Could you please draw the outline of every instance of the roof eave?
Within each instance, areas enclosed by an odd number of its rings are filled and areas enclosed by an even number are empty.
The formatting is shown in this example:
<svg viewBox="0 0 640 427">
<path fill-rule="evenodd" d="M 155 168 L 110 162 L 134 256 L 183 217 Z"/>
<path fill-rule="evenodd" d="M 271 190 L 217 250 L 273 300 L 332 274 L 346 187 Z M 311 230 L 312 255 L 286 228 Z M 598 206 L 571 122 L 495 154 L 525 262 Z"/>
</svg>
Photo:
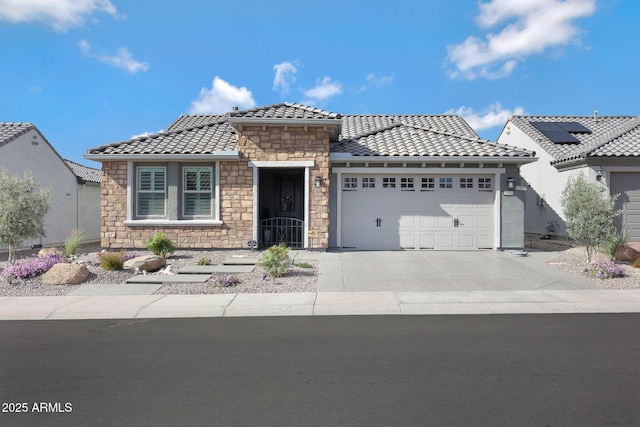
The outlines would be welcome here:
<svg viewBox="0 0 640 427">
<path fill-rule="evenodd" d="M 119 160 L 134 161 L 198 161 L 209 160 L 213 161 L 228 160 L 240 160 L 241 156 L 239 150 L 232 150 L 224 151 L 220 150 L 210 154 L 95 154 L 89 153 L 84 155 L 83 157 L 89 160 L 99 161 L 98 162 Z"/>
<path fill-rule="evenodd" d="M 331 161 L 376 162 L 384 161 L 385 162 L 437 162 L 460 163 L 472 162 L 477 163 L 510 163 L 523 164 L 535 162 L 539 159 L 534 156 L 471 156 L 402 156 L 380 155 L 353 155 L 349 153 L 330 153 L 329 159 Z"/>
</svg>

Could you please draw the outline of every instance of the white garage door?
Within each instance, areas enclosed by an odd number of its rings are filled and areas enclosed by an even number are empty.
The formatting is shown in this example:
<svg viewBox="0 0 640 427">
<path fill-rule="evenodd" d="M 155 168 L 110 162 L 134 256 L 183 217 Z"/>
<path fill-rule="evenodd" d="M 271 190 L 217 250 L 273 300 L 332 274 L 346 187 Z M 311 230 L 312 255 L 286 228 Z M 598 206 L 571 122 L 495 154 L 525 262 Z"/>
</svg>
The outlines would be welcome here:
<svg viewBox="0 0 640 427">
<path fill-rule="evenodd" d="M 640 173 L 624 172 L 611 173 L 611 194 L 621 194 L 617 201 L 617 209 L 622 209 L 621 224 L 622 231 L 628 236 L 630 241 L 640 242 Z"/>
<path fill-rule="evenodd" d="M 407 249 L 467 250 L 493 247 L 494 181 L 493 176 L 471 175 L 426 176 L 420 175 L 355 175 L 343 174 L 342 179 L 342 222 L 341 233 L 342 247 L 366 250 Z"/>
</svg>

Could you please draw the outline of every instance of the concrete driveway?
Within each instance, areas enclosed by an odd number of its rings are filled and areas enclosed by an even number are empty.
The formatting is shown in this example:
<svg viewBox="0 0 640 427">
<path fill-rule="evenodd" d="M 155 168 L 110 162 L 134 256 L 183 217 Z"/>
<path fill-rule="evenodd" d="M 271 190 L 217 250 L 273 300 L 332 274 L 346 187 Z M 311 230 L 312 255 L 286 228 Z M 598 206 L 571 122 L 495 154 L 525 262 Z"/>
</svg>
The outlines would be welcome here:
<svg viewBox="0 0 640 427">
<path fill-rule="evenodd" d="M 602 289 L 579 276 L 562 271 L 546 263 L 548 259 L 554 258 L 558 254 L 551 252 L 531 251 L 527 257 L 512 256 L 504 251 L 344 251 L 323 253 L 320 259 L 320 272 L 318 282 L 318 292 L 422 291 L 472 291 L 489 290 L 494 291 L 517 290 L 551 290 Z"/>
</svg>

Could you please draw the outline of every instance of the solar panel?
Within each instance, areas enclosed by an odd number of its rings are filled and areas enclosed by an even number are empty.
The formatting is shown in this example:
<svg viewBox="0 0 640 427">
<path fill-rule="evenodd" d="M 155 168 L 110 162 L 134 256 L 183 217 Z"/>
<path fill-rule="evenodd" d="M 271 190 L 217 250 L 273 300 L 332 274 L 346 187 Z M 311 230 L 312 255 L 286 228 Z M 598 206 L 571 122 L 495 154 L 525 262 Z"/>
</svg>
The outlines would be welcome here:
<svg viewBox="0 0 640 427">
<path fill-rule="evenodd" d="M 557 123 L 553 122 L 530 122 L 530 124 L 540 131 L 562 131 L 563 129 L 558 126 Z"/>
<path fill-rule="evenodd" d="M 540 131 L 554 143 L 579 143 L 580 141 L 572 135 L 566 131 L 562 130 L 556 131 Z"/>
<path fill-rule="evenodd" d="M 557 123 L 559 127 L 568 132 L 573 133 L 591 133 L 591 131 L 580 123 L 572 121 L 568 121 L 570 122 L 559 122 Z"/>
</svg>

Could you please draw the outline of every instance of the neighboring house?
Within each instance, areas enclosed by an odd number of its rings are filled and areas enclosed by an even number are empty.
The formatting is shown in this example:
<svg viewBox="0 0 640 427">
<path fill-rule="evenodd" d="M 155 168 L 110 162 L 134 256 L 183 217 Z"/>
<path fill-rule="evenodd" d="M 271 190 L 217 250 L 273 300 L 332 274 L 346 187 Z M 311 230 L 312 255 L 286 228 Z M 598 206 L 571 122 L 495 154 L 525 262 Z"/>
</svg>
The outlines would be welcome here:
<svg viewBox="0 0 640 427">
<path fill-rule="evenodd" d="M 37 128 L 31 123 L 5 123 L 0 123 L 0 167 L 6 169 L 12 174 L 22 177 L 25 171 L 31 171 L 42 188 L 52 188 L 49 204 L 50 209 L 45 218 L 45 226 L 46 236 L 25 241 L 21 246 L 28 247 L 40 245 L 53 246 L 62 244 L 72 230 L 79 228 L 84 230 L 83 240 L 88 241 L 100 241 L 100 189 L 101 171 L 87 167 L 62 158 Z M 0 251 L 7 248 L 0 246 Z"/>
<path fill-rule="evenodd" d="M 569 177 L 581 173 L 591 181 L 600 183 L 608 194 L 620 194 L 617 207 L 624 212 L 617 226 L 629 236 L 631 241 L 640 241 L 640 116 L 607 116 L 599 117 L 597 113 L 592 116 L 514 116 L 507 122 L 498 139 L 499 143 L 512 144 L 538 152 L 538 163 L 524 165 L 521 169 L 521 174 L 533 191 L 527 193 L 525 213 L 525 231 L 533 234 L 566 236 L 566 229 L 560 201 L 562 192 Z"/>
<path fill-rule="evenodd" d="M 284 103 L 220 115 L 183 115 L 161 133 L 89 149 L 84 158 L 102 162 L 102 246 L 112 248 L 138 248 L 154 231 L 163 231 L 182 248 L 246 248 L 252 240 L 262 247 L 281 242 L 296 248 L 429 249 L 523 248 L 524 242 L 523 222 L 524 196 L 520 191 L 503 192 L 518 176 L 519 166 L 536 160 L 532 152 L 480 139 L 462 118 L 452 115 L 342 115 L 298 104 Z"/>
</svg>

